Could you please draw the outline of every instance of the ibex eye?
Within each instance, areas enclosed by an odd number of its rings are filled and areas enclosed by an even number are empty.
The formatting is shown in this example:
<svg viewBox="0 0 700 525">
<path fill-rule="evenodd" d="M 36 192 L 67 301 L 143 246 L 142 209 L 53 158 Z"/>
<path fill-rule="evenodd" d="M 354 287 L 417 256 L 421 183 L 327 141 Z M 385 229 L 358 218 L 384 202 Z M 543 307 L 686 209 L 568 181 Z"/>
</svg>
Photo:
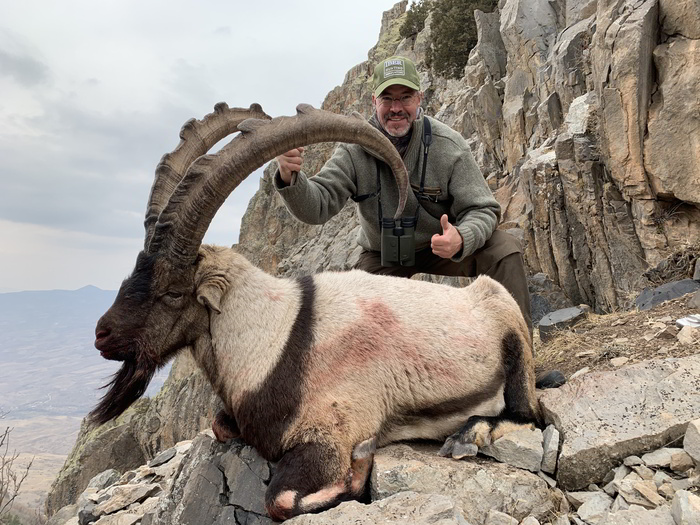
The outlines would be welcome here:
<svg viewBox="0 0 700 525">
<path fill-rule="evenodd" d="M 178 299 L 181 298 L 183 294 L 179 292 L 175 291 L 170 291 L 165 294 L 168 298 L 174 299 Z"/>
</svg>

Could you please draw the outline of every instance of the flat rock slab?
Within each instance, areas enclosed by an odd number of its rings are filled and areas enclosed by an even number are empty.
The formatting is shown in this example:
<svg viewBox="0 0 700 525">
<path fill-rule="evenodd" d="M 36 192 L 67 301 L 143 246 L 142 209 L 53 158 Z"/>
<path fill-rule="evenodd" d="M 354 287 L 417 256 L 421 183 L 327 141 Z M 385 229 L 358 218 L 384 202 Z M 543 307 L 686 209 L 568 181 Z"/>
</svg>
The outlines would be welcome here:
<svg viewBox="0 0 700 525">
<path fill-rule="evenodd" d="M 424 494 L 439 494 L 450 496 L 466 520 L 474 524 L 484 524 L 491 509 L 502 511 L 519 520 L 531 515 L 542 521 L 554 510 L 552 495 L 546 482 L 533 473 L 487 459 L 471 458 L 461 461 L 437 456 L 438 446 L 424 446 L 400 444 L 379 449 L 375 455 L 371 481 L 372 500 L 380 500 L 401 492 L 412 491 Z"/>
<path fill-rule="evenodd" d="M 177 452 L 174 446 L 171 448 L 164 451 L 159 454 L 148 463 L 148 467 L 157 467 L 162 465 L 166 463 L 171 460 L 175 456 Z"/>
<path fill-rule="evenodd" d="M 700 289 L 700 282 L 690 279 L 683 280 L 664 284 L 654 289 L 646 289 L 639 295 L 635 301 L 637 308 L 642 311 L 650 309 L 659 304 L 665 301 L 677 298 Z"/>
<path fill-rule="evenodd" d="M 355 501 L 346 502 L 334 508 L 319 514 L 305 514 L 284 522 L 290 525 L 402 525 L 406 524 L 427 525 L 469 525 L 462 516 L 454 501 L 449 496 L 434 494 L 421 494 L 413 492 L 403 492 L 375 502 L 370 505 L 365 505 Z"/>
<path fill-rule="evenodd" d="M 548 341 L 555 335 L 557 331 L 565 329 L 572 326 L 584 317 L 588 310 L 577 306 L 554 311 L 548 314 L 541 319 L 538 326 L 540 338 L 542 342 Z"/>
<path fill-rule="evenodd" d="M 544 391 L 541 395 L 540 400 L 547 422 L 554 423 L 564 437 L 556 480 L 567 490 L 577 490 L 602 481 L 606 474 L 621 463 L 624 458 L 660 448 L 683 437 L 688 423 L 700 414 L 700 354 L 685 358 L 648 361 L 612 371 L 589 373 L 558 388 Z"/>
<path fill-rule="evenodd" d="M 110 499 L 95 507 L 94 512 L 95 517 L 105 514 L 110 514 L 125 508 L 133 503 L 140 502 L 151 496 L 161 492 L 161 487 L 157 484 L 149 484 L 145 485 L 121 485 L 115 487 Z"/>
</svg>

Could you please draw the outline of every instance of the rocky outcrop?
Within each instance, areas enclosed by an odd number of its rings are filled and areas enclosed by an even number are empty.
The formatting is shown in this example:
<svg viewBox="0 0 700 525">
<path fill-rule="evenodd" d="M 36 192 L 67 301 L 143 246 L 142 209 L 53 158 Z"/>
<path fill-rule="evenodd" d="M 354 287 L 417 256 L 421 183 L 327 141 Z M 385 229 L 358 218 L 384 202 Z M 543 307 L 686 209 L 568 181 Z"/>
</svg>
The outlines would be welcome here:
<svg viewBox="0 0 700 525">
<path fill-rule="evenodd" d="M 176 360 L 166 381 L 157 396 L 152 399 L 142 399 L 116 420 L 96 428 L 86 420 L 83 421 L 77 441 L 61 471 L 53 483 L 47 499 L 47 512 L 49 516 L 65 505 L 75 502 L 78 495 L 84 490 L 91 478 L 108 468 L 114 469 L 120 473 L 136 468 L 161 451 L 181 441 L 193 438 L 199 431 L 210 427 L 213 417 L 220 405 L 208 382 L 197 368 L 188 352 L 183 352 Z"/>
<path fill-rule="evenodd" d="M 559 458 L 557 480 L 565 489 L 576 490 L 601 481 L 610 470 L 627 456 L 636 455 L 683 438 L 689 422 L 695 419 L 700 410 L 700 355 L 681 360 L 677 359 L 656 360 L 625 367 L 613 372 L 588 373 L 555 390 L 545 391 L 540 399 L 546 418 L 554 424 L 564 437 Z"/>
<path fill-rule="evenodd" d="M 364 503 L 347 502 L 322 513 L 303 515 L 290 520 L 290 524 L 319 524 L 425 523 L 489 525 L 529 525 L 573 523 L 695 524 L 700 516 L 700 497 L 693 493 L 700 485 L 700 476 L 690 453 L 694 449 L 699 419 L 688 425 L 683 449 L 666 447 L 638 456 L 628 456 L 616 462 L 603 479 L 604 488 L 589 484 L 586 491 L 565 493 L 555 487 L 556 482 L 541 472 L 536 474 L 479 457 L 461 461 L 437 457 L 437 446 L 397 444 L 380 449 L 375 456 L 371 479 L 369 500 Z M 270 525 L 274 522 L 265 516 L 264 494 L 275 468 L 241 440 L 233 440 L 224 444 L 216 442 L 210 430 L 197 435 L 196 440 L 178 443 L 149 462 L 120 476 L 114 471 L 106 471 L 93 478 L 74 504 L 64 507 L 51 518 L 49 525 L 71 525 L 92 523 L 106 525 L 126 523 L 130 525 L 211 524 Z M 557 446 L 552 447 L 555 465 Z"/>
</svg>

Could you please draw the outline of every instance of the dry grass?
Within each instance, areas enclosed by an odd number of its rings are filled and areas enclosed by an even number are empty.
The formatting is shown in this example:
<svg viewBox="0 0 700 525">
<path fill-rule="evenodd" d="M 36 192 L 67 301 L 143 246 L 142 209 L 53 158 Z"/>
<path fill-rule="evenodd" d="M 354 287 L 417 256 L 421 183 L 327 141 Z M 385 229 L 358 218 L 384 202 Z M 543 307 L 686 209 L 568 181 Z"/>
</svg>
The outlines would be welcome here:
<svg viewBox="0 0 700 525">
<path fill-rule="evenodd" d="M 700 344 L 686 345 L 680 344 L 675 336 L 678 331 L 674 323 L 678 319 L 697 312 L 688 308 L 687 304 L 692 295 L 688 295 L 684 297 L 665 302 L 650 310 L 639 312 L 635 311 L 615 313 L 604 315 L 588 314 L 586 318 L 545 343 L 541 342 L 536 330 L 534 343 L 537 369 L 542 371 L 547 370 L 558 369 L 567 377 L 586 366 L 593 370 L 608 370 L 616 368 L 609 360 L 618 357 L 629 358 L 628 364 L 654 358 L 681 357 L 700 353 Z"/>
</svg>

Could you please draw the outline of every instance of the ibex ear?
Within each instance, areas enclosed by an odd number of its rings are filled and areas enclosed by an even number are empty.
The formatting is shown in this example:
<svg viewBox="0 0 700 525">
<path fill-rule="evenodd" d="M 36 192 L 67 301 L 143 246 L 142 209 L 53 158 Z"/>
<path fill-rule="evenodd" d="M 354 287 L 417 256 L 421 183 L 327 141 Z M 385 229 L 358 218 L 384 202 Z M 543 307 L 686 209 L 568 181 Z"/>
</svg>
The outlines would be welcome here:
<svg viewBox="0 0 700 525">
<path fill-rule="evenodd" d="M 221 266 L 216 248 L 208 247 L 201 247 L 197 259 L 197 268 L 195 276 L 196 290 L 195 294 L 198 302 L 217 314 L 221 314 L 221 299 L 229 286 L 229 282 L 221 271 Z"/>
<path fill-rule="evenodd" d="M 197 301 L 201 304 L 218 314 L 221 314 L 220 302 L 223 291 L 218 286 L 204 285 L 197 288 Z"/>
</svg>

